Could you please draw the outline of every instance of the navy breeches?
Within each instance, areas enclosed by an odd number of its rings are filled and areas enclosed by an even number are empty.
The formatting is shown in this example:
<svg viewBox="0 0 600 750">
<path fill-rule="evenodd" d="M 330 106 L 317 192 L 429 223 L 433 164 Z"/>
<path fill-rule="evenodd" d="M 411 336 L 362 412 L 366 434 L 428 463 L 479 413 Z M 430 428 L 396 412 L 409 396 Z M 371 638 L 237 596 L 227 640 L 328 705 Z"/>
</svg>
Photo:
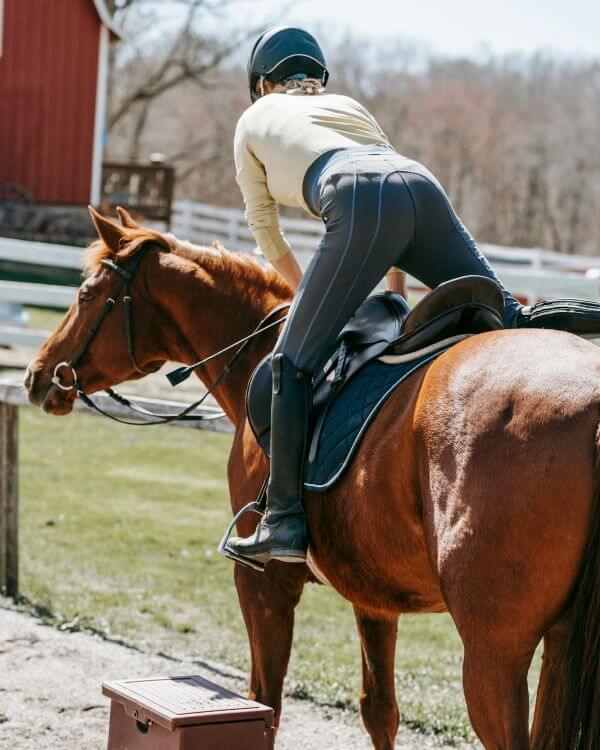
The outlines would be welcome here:
<svg viewBox="0 0 600 750">
<path fill-rule="evenodd" d="M 304 194 L 307 204 L 325 221 L 325 234 L 299 286 L 285 326 L 276 345 L 275 353 L 285 353 L 297 368 L 307 373 L 314 373 L 330 354 L 340 331 L 359 306 L 392 266 L 397 266 L 432 288 L 449 279 L 474 274 L 486 276 L 499 281 L 456 214 L 441 185 L 425 167 L 385 146 L 333 150 L 322 155 L 309 168 L 304 181 Z M 520 304 L 505 290 L 505 327 L 512 327 Z"/>
</svg>

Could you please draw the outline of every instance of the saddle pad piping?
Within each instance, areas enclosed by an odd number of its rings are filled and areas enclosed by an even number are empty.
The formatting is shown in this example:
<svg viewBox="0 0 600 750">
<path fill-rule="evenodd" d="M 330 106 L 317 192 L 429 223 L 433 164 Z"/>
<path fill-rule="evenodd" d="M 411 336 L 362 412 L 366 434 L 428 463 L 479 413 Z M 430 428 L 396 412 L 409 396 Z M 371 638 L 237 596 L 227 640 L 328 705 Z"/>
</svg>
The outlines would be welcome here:
<svg viewBox="0 0 600 750">
<path fill-rule="evenodd" d="M 418 350 L 404 354 L 397 354 L 383 355 L 378 358 L 382 363 L 389 365 L 396 365 L 410 362 L 431 353 L 436 352 L 476 334 L 465 333 L 467 334 L 459 334 L 431 344 Z"/>
</svg>

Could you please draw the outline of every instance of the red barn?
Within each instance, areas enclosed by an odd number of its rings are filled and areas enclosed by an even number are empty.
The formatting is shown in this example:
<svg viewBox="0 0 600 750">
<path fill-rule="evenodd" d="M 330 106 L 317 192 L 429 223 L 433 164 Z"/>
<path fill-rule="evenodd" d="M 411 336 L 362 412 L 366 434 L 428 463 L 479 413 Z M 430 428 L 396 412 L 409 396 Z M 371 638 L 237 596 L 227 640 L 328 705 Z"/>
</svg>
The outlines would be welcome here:
<svg viewBox="0 0 600 750">
<path fill-rule="evenodd" d="M 99 202 L 102 155 L 105 126 L 105 109 L 109 43 L 119 36 L 103 0 L 0 0 L 0 183 L 16 183 L 26 188 L 37 203 L 79 205 Z"/>
</svg>

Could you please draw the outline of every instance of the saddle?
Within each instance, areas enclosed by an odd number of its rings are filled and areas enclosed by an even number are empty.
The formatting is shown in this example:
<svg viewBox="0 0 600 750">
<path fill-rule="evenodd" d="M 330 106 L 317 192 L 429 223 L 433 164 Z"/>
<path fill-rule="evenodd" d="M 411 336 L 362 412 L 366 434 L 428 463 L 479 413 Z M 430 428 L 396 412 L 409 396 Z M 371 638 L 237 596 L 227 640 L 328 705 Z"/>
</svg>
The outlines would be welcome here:
<svg viewBox="0 0 600 750">
<path fill-rule="evenodd" d="M 443 283 L 428 294 L 411 310 L 402 296 L 389 291 L 373 294 L 363 303 L 340 333 L 333 352 L 313 381 L 312 434 L 305 475 L 305 487 L 315 491 L 326 491 L 339 479 L 349 464 L 366 429 L 389 395 L 415 371 L 467 336 L 501 328 L 504 305 L 502 290 L 493 280 L 478 276 L 465 276 Z M 259 444 L 268 456 L 269 450 L 272 377 L 270 355 L 261 360 L 250 381 L 246 396 L 246 407 L 250 425 Z"/>
</svg>

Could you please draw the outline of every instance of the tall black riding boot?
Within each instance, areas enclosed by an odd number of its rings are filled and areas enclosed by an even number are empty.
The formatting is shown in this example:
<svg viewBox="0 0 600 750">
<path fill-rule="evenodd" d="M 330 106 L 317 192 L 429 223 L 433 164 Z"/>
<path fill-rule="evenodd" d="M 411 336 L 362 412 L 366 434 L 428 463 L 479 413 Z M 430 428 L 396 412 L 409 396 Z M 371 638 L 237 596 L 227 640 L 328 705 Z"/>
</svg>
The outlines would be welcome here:
<svg viewBox="0 0 600 750">
<path fill-rule="evenodd" d="M 304 470 L 312 393 L 310 377 L 296 369 L 284 354 L 277 354 L 273 359 L 273 397 L 272 401 L 270 451 L 271 463 L 266 512 L 254 533 L 248 538 L 231 538 L 227 545 L 235 554 L 262 563 L 275 559 L 287 562 L 305 562 L 308 542 L 308 531 L 302 503 L 304 478 Z"/>
</svg>

